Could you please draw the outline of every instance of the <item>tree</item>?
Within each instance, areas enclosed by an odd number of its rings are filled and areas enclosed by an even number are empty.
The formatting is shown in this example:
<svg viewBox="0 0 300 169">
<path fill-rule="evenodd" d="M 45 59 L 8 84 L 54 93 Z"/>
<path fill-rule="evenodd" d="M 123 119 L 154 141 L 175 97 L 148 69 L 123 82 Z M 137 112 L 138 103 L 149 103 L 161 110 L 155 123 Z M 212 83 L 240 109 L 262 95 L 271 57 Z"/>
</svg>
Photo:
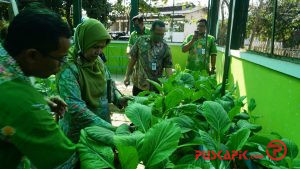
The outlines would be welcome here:
<svg viewBox="0 0 300 169">
<path fill-rule="evenodd" d="M 112 7 L 110 3 L 105 0 L 83 0 L 82 3 L 82 5 L 83 9 L 87 11 L 87 16 L 91 18 L 93 18 L 99 20 L 107 27 L 108 25 L 108 18 L 109 14 L 112 10 Z"/>
<path fill-rule="evenodd" d="M 247 35 L 251 37 L 250 38 L 249 50 L 251 50 L 253 45 L 254 38 L 258 38 L 261 41 L 266 41 L 270 42 L 271 38 L 272 28 L 272 2 L 268 0 L 259 0 L 259 1 L 258 5 L 250 4 L 249 7 L 248 17 L 247 26 L 247 31 L 246 29 Z M 262 50 L 266 51 L 268 49 L 269 45 L 269 44 Z"/>
<path fill-rule="evenodd" d="M 279 0 L 277 13 L 276 26 L 275 24 L 276 30 L 275 37 L 275 41 L 284 43 L 283 44 L 283 48 L 291 48 L 299 45 L 300 44 L 300 40 L 295 38 L 294 34 L 298 31 L 300 31 L 300 17 L 299 12 L 300 14 L 300 9 L 299 7 L 300 3 L 295 0 Z"/>
<path fill-rule="evenodd" d="M 298 40 L 294 38 L 294 34 L 300 29 L 300 19 L 299 12 L 300 14 L 299 3 L 297 0 L 278 0 L 277 13 L 277 17 L 275 27 L 276 32 L 275 33 L 275 41 L 283 43 L 283 48 L 293 47 L 299 45 L 299 38 Z M 263 50 L 266 51 L 270 47 L 272 31 L 273 4 L 271 0 L 259 0 L 259 5 L 249 5 L 249 14 L 247 24 L 247 34 L 250 38 L 250 42 L 249 49 L 252 49 L 253 40 L 256 38 L 260 41 L 267 42 L 266 48 Z"/>
</svg>

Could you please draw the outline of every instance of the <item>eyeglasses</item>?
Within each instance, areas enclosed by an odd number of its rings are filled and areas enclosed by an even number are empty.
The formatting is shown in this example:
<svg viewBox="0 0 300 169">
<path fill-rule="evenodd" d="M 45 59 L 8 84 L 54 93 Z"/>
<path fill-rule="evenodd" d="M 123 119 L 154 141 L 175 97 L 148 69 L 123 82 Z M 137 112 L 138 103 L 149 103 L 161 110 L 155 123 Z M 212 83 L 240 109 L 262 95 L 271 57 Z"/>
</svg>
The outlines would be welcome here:
<svg viewBox="0 0 300 169">
<path fill-rule="evenodd" d="M 44 56 L 47 56 L 49 58 L 57 61 L 61 64 L 66 63 L 67 57 L 67 55 L 63 55 L 65 56 L 58 58 L 47 54 Z"/>
</svg>

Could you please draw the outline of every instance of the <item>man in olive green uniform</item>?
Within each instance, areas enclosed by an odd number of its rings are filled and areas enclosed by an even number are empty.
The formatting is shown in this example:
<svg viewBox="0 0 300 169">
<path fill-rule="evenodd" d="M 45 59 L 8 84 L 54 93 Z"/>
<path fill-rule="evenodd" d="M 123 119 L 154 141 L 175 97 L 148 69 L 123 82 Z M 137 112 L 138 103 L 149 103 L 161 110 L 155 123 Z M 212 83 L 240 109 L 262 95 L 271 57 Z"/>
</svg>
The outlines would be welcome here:
<svg viewBox="0 0 300 169">
<path fill-rule="evenodd" d="M 136 30 L 132 32 L 129 39 L 127 50 L 127 54 L 129 54 L 130 50 L 132 47 L 136 42 L 138 38 L 139 37 L 145 35 L 150 35 L 150 29 L 146 28 L 144 25 L 144 17 L 142 15 L 138 15 L 134 17 L 133 17 L 132 22 L 134 25 L 134 29 Z"/>
<path fill-rule="evenodd" d="M 207 21 L 204 19 L 202 19 L 197 22 L 197 30 L 196 30 L 194 35 L 189 35 L 184 41 L 182 45 L 182 52 L 189 52 L 189 54 L 187 62 L 187 67 L 185 68 L 196 71 L 201 71 L 206 70 L 208 73 L 213 74 L 215 73 L 215 67 L 217 51 L 214 37 L 210 35 L 207 35 L 207 41 L 205 33 L 206 31 Z M 209 67 L 209 60 L 211 61 L 211 65 Z"/>
<path fill-rule="evenodd" d="M 164 68 L 168 76 L 169 75 L 172 74 L 172 59 L 170 49 L 166 42 L 163 39 L 165 32 L 165 24 L 161 21 L 155 21 L 152 25 L 151 31 L 151 35 L 141 36 L 137 41 L 132 48 L 130 52 L 131 59 L 127 69 L 126 75 L 124 81 L 125 86 L 129 85 L 130 77 L 132 74 L 133 90 L 133 95 L 135 96 L 139 93 L 146 90 L 155 91 L 155 88 L 146 80 L 149 79 L 158 82 L 158 78 L 161 78 L 164 70 Z M 135 69 L 133 70 L 134 65 Z"/>
<path fill-rule="evenodd" d="M 33 76 L 42 78 L 46 78 L 59 71 L 60 65 L 68 51 L 70 44 L 69 39 L 71 34 L 67 25 L 58 15 L 47 10 L 42 9 L 36 10 L 30 9 L 26 9 L 16 16 L 9 26 L 7 36 L 4 43 L 4 47 L 9 55 L 0 55 L 0 105 L 1 109 L 0 114 L 0 168 L 8 169 L 17 167 L 21 160 L 27 157 L 35 167 L 44 169 L 61 168 L 74 168 L 76 161 L 76 147 L 63 133 L 59 127 L 55 122 L 45 99 L 30 83 L 29 76 Z"/>
</svg>

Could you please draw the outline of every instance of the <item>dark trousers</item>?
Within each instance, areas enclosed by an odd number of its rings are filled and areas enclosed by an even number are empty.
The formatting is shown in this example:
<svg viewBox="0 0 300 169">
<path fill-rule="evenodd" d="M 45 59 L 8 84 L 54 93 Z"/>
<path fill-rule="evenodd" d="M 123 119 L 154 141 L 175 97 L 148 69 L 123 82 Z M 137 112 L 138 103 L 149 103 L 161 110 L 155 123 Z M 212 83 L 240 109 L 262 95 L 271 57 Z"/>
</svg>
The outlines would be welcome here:
<svg viewBox="0 0 300 169">
<path fill-rule="evenodd" d="M 144 91 L 135 86 L 133 86 L 132 92 L 133 96 L 137 96 L 140 92 L 142 92 Z"/>
<path fill-rule="evenodd" d="M 145 90 L 142 90 L 135 86 L 133 86 L 133 88 L 132 92 L 133 96 L 137 96 L 138 94 L 144 91 Z M 159 91 L 154 87 L 152 85 L 150 91 L 152 91 L 159 94 Z"/>
</svg>

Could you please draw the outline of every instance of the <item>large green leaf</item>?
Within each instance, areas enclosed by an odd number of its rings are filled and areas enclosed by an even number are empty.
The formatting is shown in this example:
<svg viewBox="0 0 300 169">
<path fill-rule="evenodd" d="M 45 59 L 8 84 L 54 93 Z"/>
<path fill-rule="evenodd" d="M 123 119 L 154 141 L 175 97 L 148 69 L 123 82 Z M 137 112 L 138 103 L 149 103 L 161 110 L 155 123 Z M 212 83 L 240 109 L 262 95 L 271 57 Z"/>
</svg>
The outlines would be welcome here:
<svg viewBox="0 0 300 169">
<path fill-rule="evenodd" d="M 180 105 L 176 107 L 172 108 L 175 110 L 180 114 L 185 115 L 196 115 L 197 113 L 198 105 L 194 104 L 189 103 L 191 104 L 186 104 Z"/>
<path fill-rule="evenodd" d="M 286 138 L 284 138 L 280 141 L 282 141 L 286 144 L 287 150 L 287 156 L 292 157 L 290 158 L 295 159 L 297 156 L 299 152 L 299 150 L 296 144 L 292 141 Z"/>
<path fill-rule="evenodd" d="M 104 146 L 103 144 L 93 141 L 95 140 L 90 139 L 85 130 L 81 131 L 80 139 L 77 145 L 77 148 L 79 152 L 80 164 L 80 168 L 87 169 L 95 169 L 95 168 L 99 169 L 103 169 L 110 168 L 115 169 L 114 164 L 114 154 L 112 148 L 108 146 Z"/>
<path fill-rule="evenodd" d="M 260 144 L 266 146 L 274 139 L 271 137 L 273 135 L 267 135 L 255 134 L 251 136 L 248 141 L 251 142 Z"/>
<path fill-rule="evenodd" d="M 157 90 L 161 93 L 163 91 L 163 87 L 158 83 L 152 80 L 148 79 L 146 80 L 151 84 L 156 87 Z"/>
<path fill-rule="evenodd" d="M 194 153 L 193 155 L 191 154 L 190 154 L 183 156 L 176 164 L 176 166 L 172 169 L 207 169 L 211 168 L 211 163 L 209 163 L 205 160 L 199 159 L 197 160 L 196 161 Z"/>
<path fill-rule="evenodd" d="M 300 160 L 293 160 L 293 163 L 294 169 L 300 169 Z"/>
<path fill-rule="evenodd" d="M 154 102 L 152 107 L 152 111 L 153 115 L 156 115 L 161 116 L 163 112 L 164 104 L 164 98 L 162 97 L 158 97 Z"/>
<path fill-rule="evenodd" d="M 222 105 L 222 106 L 226 112 L 229 112 L 230 111 L 232 107 L 230 106 L 232 106 L 232 102 L 230 101 L 219 99 L 214 100 L 221 105 Z"/>
<path fill-rule="evenodd" d="M 251 98 L 248 104 L 248 111 L 251 112 L 256 108 L 256 103 L 254 99 L 252 98 Z"/>
<path fill-rule="evenodd" d="M 136 148 L 131 146 L 119 146 L 117 145 L 118 152 L 118 156 L 122 167 L 122 169 L 136 169 L 138 165 L 139 161 L 138 153 Z"/>
<path fill-rule="evenodd" d="M 230 126 L 230 120 L 227 114 L 223 108 L 220 104 L 212 101 L 207 101 L 203 103 L 203 107 L 204 111 L 203 114 L 210 125 L 218 134 L 219 136 L 223 135 L 229 128 Z"/>
<path fill-rule="evenodd" d="M 101 143 L 109 145 L 113 145 L 113 142 L 114 132 L 108 129 L 101 127 L 97 126 L 93 126 L 91 127 L 87 127 L 84 129 L 83 129 L 86 133 L 88 137 L 95 141 L 99 143 Z"/>
<path fill-rule="evenodd" d="M 181 129 L 181 133 L 185 133 L 191 131 L 194 127 L 194 121 L 190 118 L 188 116 L 182 115 L 184 116 L 174 117 L 170 119 L 170 120 L 175 123 L 179 125 Z"/>
<path fill-rule="evenodd" d="M 135 134 L 127 135 L 115 136 L 114 139 L 115 144 L 118 150 L 119 159 L 122 167 L 122 169 L 136 169 L 139 162 L 138 149 L 139 142 L 144 136 L 144 134 L 140 133 L 133 133 Z"/>
<path fill-rule="evenodd" d="M 179 88 L 176 88 L 169 93 L 167 95 L 165 99 L 166 110 L 170 110 L 169 109 L 179 105 L 180 102 L 185 98 L 184 93 L 184 91 L 183 90 Z"/>
<path fill-rule="evenodd" d="M 251 132 L 250 129 L 246 128 L 242 128 L 231 135 L 226 145 L 229 149 L 231 151 L 235 150 L 236 151 L 240 151 L 243 147 L 247 141 L 249 137 Z"/>
<path fill-rule="evenodd" d="M 135 96 L 134 98 L 134 102 L 142 104 L 146 103 L 148 101 L 148 97 L 142 96 Z"/>
<path fill-rule="evenodd" d="M 125 124 L 120 125 L 116 130 L 115 133 L 117 135 L 127 135 L 131 134 L 131 133 L 129 129 L 129 125 Z"/>
<path fill-rule="evenodd" d="M 126 115 L 131 121 L 138 129 L 139 130 L 145 133 L 150 127 L 151 117 L 151 108 L 147 106 L 137 103 L 132 103 L 126 108 L 125 113 Z"/>
<path fill-rule="evenodd" d="M 247 128 L 254 132 L 257 132 L 261 130 L 262 128 L 262 126 L 255 124 L 253 124 L 249 122 L 246 120 L 239 120 L 237 124 L 238 127 L 241 128 Z"/>
<path fill-rule="evenodd" d="M 129 135 L 115 135 L 114 138 L 114 144 L 116 145 L 131 146 L 137 148 L 138 151 L 142 150 L 141 149 L 144 137 L 144 134 L 142 132 L 138 131 L 135 132 Z"/>
<path fill-rule="evenodd" d="M 188 142 L 184 144 L 179 145 L 178 148 L 185 147 L 194 146 L 198 146 L 202 144 L 203 144 L 203 142 L 201 138 L 199 137 L 195 137 L 193 140 Z"/>
<path fill-rule="evenodd" d="M 203 90 L 199 90 L 199 91 L 193 93 L 191 97 L 191 102 L 197 101 L 198 100 L 204 97 L 205 95 L 204 91 Z"/>
<path fill-rule="evenodd" d="M 154 126 L 146 133 L 144 139 L 144 143 L 141 152 L 139 152 L 142 160 L 144 163 L 144 165 L 148 167 L 153 166 L 161 162 L 166 159 L 176 150 L 179 140 L 181 136 L 180 128 L 173 123 L 169 121 L 162 121 Z"/>
<path fill-rule="evenodd" d="M 232 119 L 233 121 L 234 116 L 235 116 L 240 113 L 241 107 L 240 105 L 235 105 L 228 113 L 228 115 L 231 121 Z"/>
<path fill-rule="evenodd" d="M 250 118 L 249 114 L 245 113 L 240 113 L 236 115 L 235 114 L 234 119 L 239 120 L 249 120 Z"/>
<path fill-rule="evenodd" d="M 207 150 L 213 151 L 216 152 L 220 151 L 218 149 L 217 143 L 207 132 L 200 130 L 199 129 L 199 133 L 204 146 L 208 149 Z"/>
</svg>

